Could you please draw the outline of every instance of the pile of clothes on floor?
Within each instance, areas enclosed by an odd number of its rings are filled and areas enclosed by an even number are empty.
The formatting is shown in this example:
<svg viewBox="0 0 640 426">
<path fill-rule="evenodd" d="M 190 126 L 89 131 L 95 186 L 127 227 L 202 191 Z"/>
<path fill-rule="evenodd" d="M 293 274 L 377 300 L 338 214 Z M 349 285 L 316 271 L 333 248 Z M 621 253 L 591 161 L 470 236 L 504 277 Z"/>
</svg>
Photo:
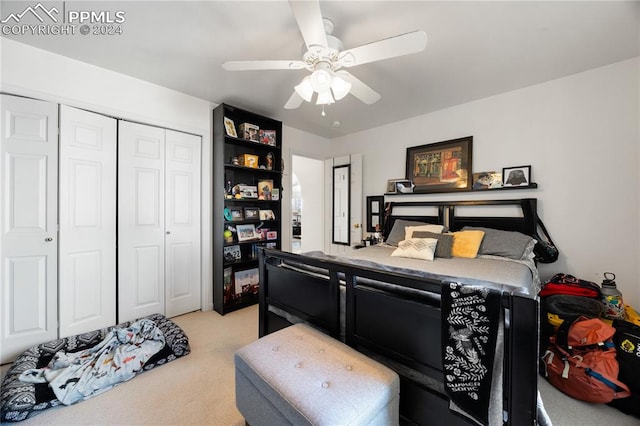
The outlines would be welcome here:
<svg viewBox="0 0 640 426">
<path fill-rule="evenodd" d="M 615 281 L 606 278 L 601 285 L 566 274 L 557 274 L 544 284 L 539 294 L 541 301 L 541 372 L 552 385 L 574 398 L 595 403 L 606 403 L 630 415 L 640 418 L 640 316 L 632 306 L 624 304 L 621 293 L 615 289 Z"/>
</svg>

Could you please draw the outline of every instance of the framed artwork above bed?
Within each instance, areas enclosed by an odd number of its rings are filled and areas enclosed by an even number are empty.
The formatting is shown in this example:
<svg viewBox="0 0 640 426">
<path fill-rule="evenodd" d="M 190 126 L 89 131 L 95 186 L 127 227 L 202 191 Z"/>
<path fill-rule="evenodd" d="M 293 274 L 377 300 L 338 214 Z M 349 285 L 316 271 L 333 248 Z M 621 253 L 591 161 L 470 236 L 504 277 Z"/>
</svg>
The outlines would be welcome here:
<svg viewBox="0 0 640 426">
<path fill-rule="evenodd" d="M 407 148 L 406 161 L 406 178 L 415 184 L 413 193 L 449 192 L 456 191 L 470 191 L 472 187 L 472 148 L 473 136 Z"/>
</svg>

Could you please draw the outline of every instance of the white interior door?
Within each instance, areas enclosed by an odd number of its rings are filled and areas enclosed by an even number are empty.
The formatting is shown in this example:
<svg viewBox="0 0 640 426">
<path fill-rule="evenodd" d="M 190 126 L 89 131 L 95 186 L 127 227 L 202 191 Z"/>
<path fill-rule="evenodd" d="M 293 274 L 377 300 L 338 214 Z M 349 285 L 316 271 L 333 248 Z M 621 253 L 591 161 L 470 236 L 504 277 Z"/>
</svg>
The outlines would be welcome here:
<svg viewBox="0 0 640 426">
<path fill-rule="evenodd" d="M 123 121 L 119 121 L 118 171 L 118 322 L 133 320 L 146 315 L 165 312 L 165 255 L 164 250 L 165 224 L 165 129 Z"/>
<path fill-rule="evenodd" d="M 60 226 L 59 249 L 59 281 L 60 337 L 74 335 L 116 324 L 116 132 L 117 124 L 115 119 L 101 115 L 65 106 L 60 106 L 60 181 L 59 198 Z"/>
<path fill-rule="evenodd" d="M 200 309 L 201 305 L 200 232 L 200 162 L 201 138 L 193 135 L 167 130 L 166 135 L 166 206 L 165 210 L 166 224 L 165 228 L 166 300 L 166 316 L 171 317 Z"/>
<path fill-rule="evenodd" d="M 54 339 L 58 336 L 57 315 L 57 230 L 58 140 L 57 135 L 58 115 L 57 104 L 0 94 L 1 125 L 0 134 L 1 149 L 0 174 L 2 178 L 2 190 L 0 214 L 1 237 L 0 250 L 0 280 L 1 298 L 0 307 L 1 329 L 0 362 L 4 363 L 12 360 L 29 346 Z"/>
</svg>

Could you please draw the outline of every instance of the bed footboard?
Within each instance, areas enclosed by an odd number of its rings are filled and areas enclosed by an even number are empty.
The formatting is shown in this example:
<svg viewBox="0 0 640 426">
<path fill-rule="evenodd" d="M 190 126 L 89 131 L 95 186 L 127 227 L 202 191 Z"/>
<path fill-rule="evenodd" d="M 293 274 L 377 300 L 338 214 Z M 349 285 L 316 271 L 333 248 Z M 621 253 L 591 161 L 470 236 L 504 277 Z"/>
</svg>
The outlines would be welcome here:
<svg viewBox="0 0 640 426">
<path fill-rule="evenodd" d="M 260 337 L 297 321 L 305 321 L 321 328 L 334 337 L 341 338 L 349 345 L 394 369 L 401 377 L 400 411 L 403 422 L 412 424 L 447 425 L 464 425 L 475 424 L 470 420 L 449 410 L 449 401 L 445 392 L 441 350 L 441 329 L 440 290 L 443 282 L 401 274 L 373 270 L 335 261 L 265 249 L 260 254 L 261 281 L 259 303 Z M 507 425 L 533 425 L 536 421 L 538 330 L 538 304 L 536 300 L 515 296 L 503 291 L 502 303 L 504 338 L 503 410 Z"/>
</svg>

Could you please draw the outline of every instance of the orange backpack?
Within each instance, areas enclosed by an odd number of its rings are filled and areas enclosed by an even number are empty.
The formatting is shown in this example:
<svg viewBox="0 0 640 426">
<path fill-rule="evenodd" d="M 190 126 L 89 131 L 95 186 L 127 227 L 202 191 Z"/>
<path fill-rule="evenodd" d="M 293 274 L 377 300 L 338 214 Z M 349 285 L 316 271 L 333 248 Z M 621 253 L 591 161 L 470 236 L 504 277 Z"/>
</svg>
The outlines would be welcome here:
<svg viewBox="0 0 640 426">
<path fill-rule="evenodd" d="M 565 321 L 559 328 L 556 336 L 551 338 L 551 344 L 543 357 L 548 381 L 554 386 L 572 397 L 585 401 L 599 403 L 606 403 L 618 398 L 630 397 L 630 392 L 628 386 L 617 380 L 619 369 L 619 365 L 616 359 L 616 352 L 612 339 L 616 329 L 597 318 L 580 317 L 573 322 Z"/>
</svg>

